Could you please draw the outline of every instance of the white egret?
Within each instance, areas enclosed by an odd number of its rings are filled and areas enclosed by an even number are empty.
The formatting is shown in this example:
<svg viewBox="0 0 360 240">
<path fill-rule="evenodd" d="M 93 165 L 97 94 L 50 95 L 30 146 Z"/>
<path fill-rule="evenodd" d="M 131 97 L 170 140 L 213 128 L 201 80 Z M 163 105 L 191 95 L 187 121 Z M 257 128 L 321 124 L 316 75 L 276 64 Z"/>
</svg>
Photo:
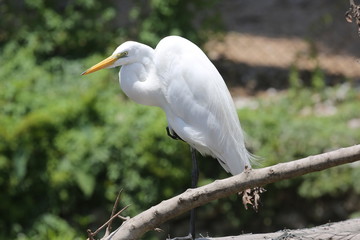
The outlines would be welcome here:
<svg viewBox="0 0 360 240">
<path fill-rule="evenodd" d="M 120 86 L 127 96 L 139 104 L 158 106 L 164 110 L 168 123 L 168 134 L 174 138 L 180 138 L 202 154 L 211 156 L 217 159 L 222 167 L 233 175 L 241 173 L 247 165 L 250 169 L 250 155 L 245 147 L 244 136 L 233 101 L 222 76 L 200 48 L 188 40 L 177 36 L 171 36 L 163 38 L 154 49 L 146 45 L 132 41 L 125 42 L 116 49 L 111 56 L 85 71 L 82 75 L 88 74 L 104 68 L 122 66 L 119 75 Z M 197 179 L 197 170 L 195 169 L 192 174 L 196 178 L 193 184 L 195 188 Z M 195 151 L 192 151 L 193 161 L 193 167 L 196 167 Z M 194 227 L 191 227 L 190 239 L 194 237 Z"/>
</svg>

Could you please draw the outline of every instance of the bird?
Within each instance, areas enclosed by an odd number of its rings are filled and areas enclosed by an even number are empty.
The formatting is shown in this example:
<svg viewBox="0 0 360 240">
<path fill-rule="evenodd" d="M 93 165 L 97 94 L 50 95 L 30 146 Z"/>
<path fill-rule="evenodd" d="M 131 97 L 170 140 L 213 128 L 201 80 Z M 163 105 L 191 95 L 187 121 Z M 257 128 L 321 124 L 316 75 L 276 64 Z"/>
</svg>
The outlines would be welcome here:
<svg viewBox="0 0 360 240">
<path fill-rule="evenodd" d="M 198 174 L 195 150 L 204 155 L 209 155 L 216 159 L 226 172 L 235 175 L 243 172 L 245 168 L 251 168 L 251 155 L 245 146 L 244 133 L 242 129 L 232 97 L 220 73 L 202 50 L 195 44 L 185 38 L 178 36 L 167 36 L 159 41 L 155 48 L 135 41 L 127 41 L 123 43 L 107 58 L 82 73 L 84 75 L 106 68 L 112 68 L 120 66 L 119 79 L 120 87 L 129 98 L 140 104 L 159 107 L 165 112 L 168 124 L 167 129 L 168 135 L 175 139 L 183 140 L 190 145 L 193 163 L 192 178 L 192 187 L 196 187 Z M 193 221 L 190 227 L 190 239 L 194 239 L 195 229 Z M 192 212 L 192 222 L 196 213 Z"/>
</svg>

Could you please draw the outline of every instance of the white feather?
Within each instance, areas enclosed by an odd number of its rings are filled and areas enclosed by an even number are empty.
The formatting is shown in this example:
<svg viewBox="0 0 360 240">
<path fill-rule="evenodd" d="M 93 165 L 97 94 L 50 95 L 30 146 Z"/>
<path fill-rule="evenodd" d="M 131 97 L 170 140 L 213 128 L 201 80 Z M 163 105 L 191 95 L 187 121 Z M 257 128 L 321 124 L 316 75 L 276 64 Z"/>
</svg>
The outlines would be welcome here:
<svg viewBox="0 0 360 240">
<path fill-rule="evenodd" d="M 171 36 L 160 41 L 155 50 L 155 63 L 158 75 L 163 86 L 162 90 L 167 103 L 163 108 L 166 113 L 169 125 L 178 135 L 201 153 L 213 156 L 218 159 L 223 168 L 234 175 L 243 171 L 246 165 L 250 168 L 250 156 L 244 145 L 244 137 L 233 101 L 224 81 L 216 68 L 202 51 L 196 45 L 185 39 L 178 37 Z"/>
<path fill-rule="evenodd" d="M 224 169 L 234 175 L 243 171 L 246 166 L 250 167 L 250 155 L 245 147 L 244 137 L 233 101 L 223 79 L 215 67 L 199 47 L 185 39 L 175 36 L 169 36 L 160 41 L 155 49 L 140 43 L 129 41 L 119 46 L 110 57 L 88 69 L 84 74 L 90 73 L 106 67 L 122 66 L 119 74 L 121 87 L 128 97 L 141 104 L 157 106 L 162 108 L 166 112 L 169 128 L 201 153 L 205 155 L 210 155 L 217 159 Z"/>
</svg>

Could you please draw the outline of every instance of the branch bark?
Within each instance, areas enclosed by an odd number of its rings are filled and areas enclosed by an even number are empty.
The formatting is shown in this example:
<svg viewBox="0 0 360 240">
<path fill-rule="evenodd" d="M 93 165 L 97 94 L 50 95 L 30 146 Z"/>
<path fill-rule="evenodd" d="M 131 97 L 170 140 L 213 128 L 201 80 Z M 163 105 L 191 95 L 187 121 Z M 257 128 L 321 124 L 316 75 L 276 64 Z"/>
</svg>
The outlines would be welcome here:
<svg viewBox="0 0 360 240">
<path fill-rule="evenodd" d="M 292 230 L 284 230 L 272 233 L 256 234 L 247 234 L 236 236 L 227 237 L 211 238 L 209 237 L 197 239 L 198 240 L 259 240 L 272 239 L 276 240 L 285 239 L 298 240 L 313 239 L 329 239 L 333 240 L 348 239 L 360 239 L 360 219 L 350 219 L 342 222 L 330 223 L 315 227 L 311 228 Z"/>
<path fill-rule="evenodd" d="M 297 177 L 309 173 L 360 160 L 360 144 L 355 146 L 344 148 L 338 150 L 309 157 L 290 162 L 283 163 L 268 167 L 254 170 L 248 170 L 238 175 L 221 180 L 217 180 L 210 184 L 194 189 L 188 189 L 183 193 L 170 199 L 166 200 L 151 208 L 126 221 L 117 229 L 108 236 L 103 238 L 105 240 L 134 240 L 138 239 L 145 233 L 154 229 L 163 223 L 194 208 L 205 204 L 211 201 L 229 196 L 247 189 L 261 186 L 282 180 Z"/>
</svg>

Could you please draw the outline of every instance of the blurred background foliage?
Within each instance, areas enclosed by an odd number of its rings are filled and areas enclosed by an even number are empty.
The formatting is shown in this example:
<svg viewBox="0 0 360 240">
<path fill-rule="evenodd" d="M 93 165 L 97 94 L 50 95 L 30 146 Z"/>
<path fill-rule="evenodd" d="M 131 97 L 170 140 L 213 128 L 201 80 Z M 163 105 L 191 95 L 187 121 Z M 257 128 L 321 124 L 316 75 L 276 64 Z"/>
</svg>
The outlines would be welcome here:
<svg viewBox="0 0 360 240">
<path fill-rule="evenodd" d="M 87 227 L 94 229 L 106 221 L 118 191 L 124 189 L 121 204 L 132 204 L 126 214 L 132 216 L 163 200 L 180 193 L 189 187 L 191 165 L 189 147 L 180 141 L 173 141 L 165 135 L 166 118 L 160 109 L 138 105 L 128 100 L 118 88 L 117 70 L 101 71 L 85 78 L 78 75 L 86 68 L 99 61 L 125 39 L 132 38 L 154 46 L 164 35 L 175 34 L 182 35 L 200 44 L 223 26 L 219 14 L 214 7 L 215 1 L 135 1 L 130 8 L 128 27 L 119 28 L 114 24 L 117 12 L 114 1 L 79 0 L 71 1 L 47 1 L 43 0 L 21 1 L 0 1 L 0 67 L 0 238 L 21 240 L 40 239 L 84 239 Z M 327 86 L 324 72 L 316 67 L 309 75 L 310 84 L 305 84 L 298 70 L 293 67 L 289 72 L 289 90 L 273 95 L 253 97 L 256 107 L 245 107 L 239 110 L 241 122 L 248 135 L 248 145 L 252 152 L 261 157 L 260 167 L 288 161 L 358 143 L 360 132 L 356 127 L 360 106 L 359 91 L 346 78 L 341 85 Z M 267 186 L 268 192 L 263 195 L 263 206 L 259 213 L 244 210 L 237 196 L 219 200 L 200 208 L 198 219 L 199 231 L 213 235 L 228 235 L 243 232 L 264 232 L 290 227 L 308 226 L 360 215 L 359 198 L 359 181 L 360 169 L 355 163 Z M 200 161 L 200 185 L 228 176 L 213 158 L 205 158 Z M 180 235 L 187 231 L 187 216 L 183 216 L 161 227 L 167 232 Z M 149 233 L 145 239 L 165 238 L 165 233 Z M 289 218 L 295 216 L 297 225 L 285 225 L 290 223 Z M 333 114 L 323 113 L 330 106 L 336 110 Z M 204 12 L 201 18 L 191 18 L 197 12 Z"/>
</svg>

